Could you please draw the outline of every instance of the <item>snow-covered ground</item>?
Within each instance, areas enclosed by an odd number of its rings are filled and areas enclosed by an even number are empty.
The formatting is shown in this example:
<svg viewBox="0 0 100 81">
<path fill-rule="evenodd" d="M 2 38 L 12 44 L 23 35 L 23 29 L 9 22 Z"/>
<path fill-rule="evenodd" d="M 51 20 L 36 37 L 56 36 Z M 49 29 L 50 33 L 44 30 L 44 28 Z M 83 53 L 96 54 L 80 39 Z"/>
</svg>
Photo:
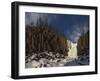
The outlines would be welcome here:
<svg viewBox="0 0 100 81">
<path fill-rule="evenodd" d="M 65 66 L 72 66 L 85 65 L 89 65 L 89 55 L 84 55 L 78 58 L 79 59 L 74 59 L 74 60 L 66 63 Z"/>
<path fill-rule="evenodd" d="M 89 56 L 88 55 L 84 55 L 78 58 L 74 58 L 67 56 L 65 56 L 64 58 L 60 58 L 56 57 L 59 56 L 59 53 L 55 54 L 55 55 L 51 52 L 47 53 L 49 52 L 44 52 L 37 54 L 35 53 L 33 53 L 33 55 L 29 57 L 25 57 L 28 58 L 26 60 L 25 67 L 28 68 L 33 68 L 48 67 L 56 67 L 67 66 L 71 66 L 84 65 L 88 65 L 89 63 Z M 40 55 L 38 56 L 42 58 L 38 58 L 37 59 L 37 55 Z"/>
<path fill-rule="evenodd" d="M 65 64 L 74 60 L 75 59 L 67 56 L 64 57 L 66 58 L 58 58 L 54 56 L 52 52 L 48 53 L 47 52 L 44 52 L 40 54 L 45 54 L 46 57 L 46 54 L 48 58 L 50 55 L 51 58 L 49 59 L 45 58 L 41 58 L 36 61 L 35 58 L 36 58 L 36 54 L 34 54 L 30 57 L 28 58 L 26 64 L 26 68 L 33 68 L 46 67 L 52 67 L 65 66 Z M 53 60 L 52 58 L 53 56 L 54 58 Z M 60 54 L 55 54 L 58 55 Z"/>
</svg>

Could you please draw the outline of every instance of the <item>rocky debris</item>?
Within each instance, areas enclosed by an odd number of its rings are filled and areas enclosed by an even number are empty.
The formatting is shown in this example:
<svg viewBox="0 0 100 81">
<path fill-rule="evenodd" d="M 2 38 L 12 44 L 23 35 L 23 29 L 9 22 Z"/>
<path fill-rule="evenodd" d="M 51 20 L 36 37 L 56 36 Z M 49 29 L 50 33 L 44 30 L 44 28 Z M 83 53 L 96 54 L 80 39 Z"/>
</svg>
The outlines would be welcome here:
<svg viewBox="0 0 100 81">
<path fill-rule="evenodd" d="M 33 68 L 46 67 L 53 67 L 64 66 L 66 63 L 74 60 L 74 58 L 70 58 L 67 56 L 63 56 L 63 53 L 62 56 L 64 58 L 59 58 L 59 53 L 55 54 L 54 54 L 51 52 L 47 53 L 49 52 L 44 52 L 37 54 L 35 53 L 31 56 L 26 59 L 25 61 L 26 63 L 25 62 L 26 68 Z"/>
<path fill-rule="evenodd" d="M 63 56 L 63 55 L 62 53 L 63 58 L 59 58 L 59 53 L 55 54 L 54 54 L 51 52 L 43 52 L 38 54 L 34 53 L 33 54 L 32 56 L 26 58 L 28 59 L 25 60 L 26 62 L 25 66 L 26 64 L 26 68 L 33 68 L 48 67 L 55 67 L 70 66 L 76 66 L 85 65 L 89 65 L 89 53 L 88 55 L 89 51 L 90 50 L 86 49 L 82 51 L 86 51 L 81 53 L 84 53 L 82 54 L 77 58 L 72 58 L 67 56 Z"/>
<path fill-rule="evenodd" d="M 78 63 L 81 65 L 89 65 L 89 48 L 85 48 L 84 51 L 83 49 L 78 59 Z"/>
<path fill-rule="evenodd" d="M 77 59 L 72 60 L 74 61 L 67 62 L 64 66 L 76 66 L 85 65 L 89 65 L 89 61 L 88 57 L 90 56 L 86 55 L 84 56 L 82 56 Z"/>
<path fill-rule="evenodd" d="M 88 55 L 84 55 L 82 56 L 78 59 L 78 63 L 81 65 L 89 65 L 89 56 Z"/>
</svg>

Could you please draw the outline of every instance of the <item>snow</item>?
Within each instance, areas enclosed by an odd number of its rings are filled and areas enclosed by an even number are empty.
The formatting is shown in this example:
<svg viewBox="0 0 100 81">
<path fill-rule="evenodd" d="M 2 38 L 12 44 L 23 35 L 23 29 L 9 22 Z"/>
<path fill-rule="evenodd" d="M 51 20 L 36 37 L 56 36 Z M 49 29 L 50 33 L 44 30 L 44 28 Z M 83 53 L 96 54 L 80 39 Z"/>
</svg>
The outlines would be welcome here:
<svg viewBox="0 0 100 81">
<path fill-rule="evenodd" d="M 45 58 L 40 58 L 37 62 L 36 60 L 32 60 L 31 57 L 27 60 L 29 60 L 26 64 L 26 68 L 34 68 L 47 67 L 56 67 L 60 66 L 58 67 L 67 66 L 71 66 L 84 65 L 88 65 L 89 63 L 89 56 L 84 54 L 84 55 L 78 58 L 72 58 L 68 56 L 67 56 L 64 58 L 59 58 L 51 59 L 49 60 Z M 33 55 L 31 56 L 35 58 L 36 55 Z M 46 53 L 46 52 L 44 53 L 48 55 L 50 55 Z M 30 62 L 30 60 L 31 60 L 31 61 Z"/>
</svg>

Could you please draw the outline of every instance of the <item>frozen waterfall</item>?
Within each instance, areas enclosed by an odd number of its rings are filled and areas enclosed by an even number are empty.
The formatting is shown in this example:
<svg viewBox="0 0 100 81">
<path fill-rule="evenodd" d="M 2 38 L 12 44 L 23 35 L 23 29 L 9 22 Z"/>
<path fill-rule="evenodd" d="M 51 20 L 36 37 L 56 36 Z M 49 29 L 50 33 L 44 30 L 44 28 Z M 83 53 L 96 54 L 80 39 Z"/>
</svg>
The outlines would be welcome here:
<svg viewBox="0 0 100 81">
<path fill-rule="evenodd" d="M 77 43 L 73 43 L 69 41 L 68 42 L 69 44 L 69 48 L 68 57 L 75 58 L 77 58 Z"/>
</svg>

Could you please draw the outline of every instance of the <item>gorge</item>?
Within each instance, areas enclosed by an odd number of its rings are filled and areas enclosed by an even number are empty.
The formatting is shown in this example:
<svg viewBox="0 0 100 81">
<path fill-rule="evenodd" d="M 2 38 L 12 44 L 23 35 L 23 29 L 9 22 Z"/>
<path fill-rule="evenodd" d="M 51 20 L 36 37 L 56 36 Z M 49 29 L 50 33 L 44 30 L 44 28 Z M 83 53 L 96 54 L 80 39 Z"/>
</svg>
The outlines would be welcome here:
<svg viewBox="0 0 100 81">
<path fill-rule="evenodd" d="M 89 53 L 88 55 L 89 51 L 88 46 L 89 41 L 88 37 L 88 33 L 87 32 L 85 36 L 85 34 L 81 36 L 78 42 L 79 43 L 74 43 L 67 39 L 65 37 L 58 34 L 52 31 L 45 27 L 33 27 L 27 26 L 26 29 L 26 53 L 25 64 L 26 62 L 25 67 L 28 68 L 32 68 L 47 67 L 70 66 L 84 65 L 88 65 L 89 63 Z"/>
</svg>

